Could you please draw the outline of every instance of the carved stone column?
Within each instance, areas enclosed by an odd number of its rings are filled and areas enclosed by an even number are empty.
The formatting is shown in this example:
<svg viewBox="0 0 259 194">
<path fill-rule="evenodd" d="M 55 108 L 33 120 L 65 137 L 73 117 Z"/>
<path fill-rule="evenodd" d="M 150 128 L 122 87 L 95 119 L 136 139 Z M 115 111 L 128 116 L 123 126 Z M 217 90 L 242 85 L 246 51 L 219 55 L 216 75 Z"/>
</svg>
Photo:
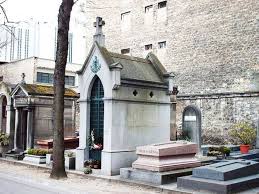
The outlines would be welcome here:
<svg viewBox="0 0 259 194">
<path fill-rule="evenodd" d="M 177 137 L 177 132 L 176 117 L 176 113 L 177 97 L 178 91 L 177 87 L 173 87 L 173 91 L 171 97 L 170 95 L 171 107 L 171 111 L 170 116 L 171 114 L 170 123 L 170 130 L 171 128 L 170 135 L 170 139 L 171 141 L 175 141 L 177 139 L 176 135 Z"/>
<path fill-rule="evenodd" d="M 18 138 L 19 133 L 19 129 L 20 117 L 21 111 L 17 108 L 15 108 L 15 124 L 14 139 L 14 150 L 18 150 L 19 144 L 18 146 L 19 136 Z"/>
<path fill-rule="evenodd" d="M 27 147 L 26 145 L 27 149 L 30 149 L 34 147 L 34 141 L 33 126 L 33 110 L 32 108 L 28 108 L 27 121 Z"/>
</svg>

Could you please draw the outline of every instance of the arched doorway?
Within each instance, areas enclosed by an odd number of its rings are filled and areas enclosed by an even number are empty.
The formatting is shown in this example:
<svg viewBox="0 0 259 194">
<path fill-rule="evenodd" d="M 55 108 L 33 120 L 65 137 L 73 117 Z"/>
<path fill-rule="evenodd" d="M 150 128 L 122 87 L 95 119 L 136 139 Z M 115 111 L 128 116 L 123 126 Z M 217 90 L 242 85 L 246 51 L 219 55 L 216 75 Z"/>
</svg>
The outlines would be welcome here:
<svg viewBox="0 0 259 194">
<path fill-rule="evenodd" d="M 197 107 L 193 106 L 188 106 L 184 109 L 183 114 L 183 122 L 182 126 L 183 130 L 183 134 L 184 134 L 193 142 L 197 143 L 200 148 L 201 144 L 201 113 L 199 109 Z"/>
<path fill-rule="evenodd" d="M 92 142 L 92 146 L 90 147 L 89 156 L 90 159 L 97 160 L 101 161 L 101 154 L 103 142 L 104 119 L 104 101 L 103 103 L 104 91 L 103 86 L 100 79 L 97 77 L 94 82 L 92 87 L 90 99 L 90 134 L 89 134 L 92 141 L 93 136 L 94 134 L 94 142 Z"/>
</svg>

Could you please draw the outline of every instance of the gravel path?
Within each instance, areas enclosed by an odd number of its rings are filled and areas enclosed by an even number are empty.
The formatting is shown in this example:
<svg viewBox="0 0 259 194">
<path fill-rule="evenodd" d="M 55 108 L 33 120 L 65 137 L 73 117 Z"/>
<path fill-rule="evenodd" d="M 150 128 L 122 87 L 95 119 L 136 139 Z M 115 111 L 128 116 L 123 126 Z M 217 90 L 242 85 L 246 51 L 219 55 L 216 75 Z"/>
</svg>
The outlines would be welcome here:
<svg viewBox="0 0 259 194">
<path fill-rule="evenodd" d="M 88 178 L 86 177 L 80 177 L 75 175 L 69 174 L 68 178 L 63 180 L 53 180 L 49 178 L 50 172 L 47 170 L 37 169 L 26 166 L 21 166 L 10 164 L 5 163 L 0 161 L 0 178 L 5 174 L 9 177 L 13 177 L 16 181 L 20 181 L 19 180 L 28 185 L 36 185 L 44 187 L 56 188 L 58 190 L 62 190 L 67 193 L 78 194 L 84 194 L 82 193 L 89 194 L 151 194 L 160 193 L 162 192 L 154 189 L 137 186 L 133 186 L 121 183 L 113 183 L 105 180 Z"/>
</svg>

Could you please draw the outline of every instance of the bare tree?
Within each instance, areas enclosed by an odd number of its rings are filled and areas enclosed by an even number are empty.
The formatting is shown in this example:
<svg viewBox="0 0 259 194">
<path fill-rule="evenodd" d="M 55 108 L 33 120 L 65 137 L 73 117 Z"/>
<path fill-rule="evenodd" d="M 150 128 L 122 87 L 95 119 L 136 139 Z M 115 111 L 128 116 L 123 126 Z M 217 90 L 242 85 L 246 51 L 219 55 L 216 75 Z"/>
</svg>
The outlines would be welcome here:
<svg viewBox="0 0 259 194">
<path fill-rule="evenodd" d="M 55 66 L 54 77 L 54 101 L 53 110 L 54 116 L 53 121 L 54 125 L 53 136 L 53 164 L 52 171 L 50 177 L 56 179 L 64 178 L 68 176 L 65 171 L 64 160 L 64 103 L 65 81 L 65 72 L 67 60 L 68 48 L 68 37 L 70 17 L 73 6 L 75 2 L 72 0 L 62 0 L 62 2 L 59 9 L 58 20 L 57 46 Z"/>
</svg>

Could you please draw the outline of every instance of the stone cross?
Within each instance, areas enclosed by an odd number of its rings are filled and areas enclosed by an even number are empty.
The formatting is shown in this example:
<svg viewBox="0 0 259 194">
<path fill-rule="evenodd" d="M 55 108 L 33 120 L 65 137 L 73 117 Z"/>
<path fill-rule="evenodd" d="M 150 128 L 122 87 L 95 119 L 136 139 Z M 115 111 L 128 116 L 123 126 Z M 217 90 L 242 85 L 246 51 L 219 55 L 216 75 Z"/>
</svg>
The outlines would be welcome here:
<svg viewBox="0 0 259 194">
<path fill-rule="evenodd" d="M 22 78 L 21 83 L 24 84 L 25 84 L 25 77 L 26 77 L 25 73 L 22 73 L 21 76 Z"/>
<path fill-rule="evenodd" d="M 102 26 L 106 25 L 105 24 L 105 20 L 104 22 L 101 17 L 97 17 L 96 20 L 96 22 L 94 22 L 94 27 L 96 27 L 96 34 L 102 34 Z"/>
</svg>

